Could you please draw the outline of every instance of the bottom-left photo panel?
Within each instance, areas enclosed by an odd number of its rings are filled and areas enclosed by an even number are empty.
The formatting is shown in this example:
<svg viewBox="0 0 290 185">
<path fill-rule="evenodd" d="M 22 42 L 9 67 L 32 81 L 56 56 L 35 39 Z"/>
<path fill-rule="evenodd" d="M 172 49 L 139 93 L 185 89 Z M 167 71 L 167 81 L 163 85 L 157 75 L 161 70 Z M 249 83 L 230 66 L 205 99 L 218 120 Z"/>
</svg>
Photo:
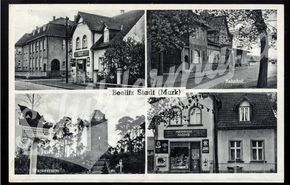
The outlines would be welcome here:
<svg viewBox="0 0 290 185">
<path fill-rule="evenodd" d="M 131 96 L 112 96 L 105 93 L 97 92 L 92 93 L 78 93 L 66 94 L 68 93 L 46 94 L 41 93 L 19 94 L 15 94 L 15 140 L 14 175 L 23 174 L 141 174 L 145 173 L 145 102 L 144 97 Z"/>
</svg>

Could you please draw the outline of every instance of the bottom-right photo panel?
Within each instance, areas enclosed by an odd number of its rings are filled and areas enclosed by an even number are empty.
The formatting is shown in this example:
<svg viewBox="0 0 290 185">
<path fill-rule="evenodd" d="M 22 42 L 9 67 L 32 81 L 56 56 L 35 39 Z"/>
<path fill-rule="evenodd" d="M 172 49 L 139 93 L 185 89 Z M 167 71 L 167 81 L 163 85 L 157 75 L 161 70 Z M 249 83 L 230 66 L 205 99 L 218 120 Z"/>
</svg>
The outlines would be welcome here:
<svg viewBox="0 0 290 185">
<path fill-rule="evenodd" d="M 277 93 L 187 93 L 187 97 L 154 97 L 148 98 L 147 113 L 147 172 L 150 173 L 277 173 Z"/>
</svg>

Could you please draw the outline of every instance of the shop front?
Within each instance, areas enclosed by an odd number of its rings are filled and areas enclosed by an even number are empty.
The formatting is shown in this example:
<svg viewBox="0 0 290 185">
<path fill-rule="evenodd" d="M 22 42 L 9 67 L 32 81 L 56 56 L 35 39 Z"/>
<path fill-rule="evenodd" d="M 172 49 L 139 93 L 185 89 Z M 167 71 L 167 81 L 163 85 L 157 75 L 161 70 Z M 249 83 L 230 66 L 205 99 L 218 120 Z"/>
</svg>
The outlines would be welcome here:
<svg viewBox="0 0 290 185">
<path fill-rule="evenodd" d="M 75 84 L 76 83 L 80 83 L 80 84 L 88 82 L 91 77 L 90 76 L 89 70 L 90 68 L 90 61 L 89 50 L 84 50 L 82 51 L 78 51 L 74 53 L 74 61 L 75 63 L 73 68 L 73 72 L 74 76 L 73 76 Z"/>
<path fill-rule="evenodd" d="M 209 144 L 209 140 L 207 137 L 207 129 L 183 129 L 181 130 L 165 130 L 164 135 L 165 140 L 156 140 L 155 145 L 155 158 L 156 170 L 157 172 L 196 173 L 208 172 L 212 171 L 213 159 L 213 148 L 210 150 Z"/>
<path fill-rule="evenodd" d="M 213 98 L 210 96 L 193 96 L 185 98 L 180 98 L 176 99 L 174 98 L 166 100 L 170 102 L 171 108 L 167 110 L 169 112 L 163 112 L 159 115 L 154 117 L 151 121 L 151 127 L 154 123 L 153 131 L 155 143 L 154 150 L 154 173 L 206 173 L 213 172 L 215 168 L 215 164 L 214 123 L 213 102 Z M 172 115 L 164 118 L 164 116 L 160 119 L 160 115 Z"/>
</svg>

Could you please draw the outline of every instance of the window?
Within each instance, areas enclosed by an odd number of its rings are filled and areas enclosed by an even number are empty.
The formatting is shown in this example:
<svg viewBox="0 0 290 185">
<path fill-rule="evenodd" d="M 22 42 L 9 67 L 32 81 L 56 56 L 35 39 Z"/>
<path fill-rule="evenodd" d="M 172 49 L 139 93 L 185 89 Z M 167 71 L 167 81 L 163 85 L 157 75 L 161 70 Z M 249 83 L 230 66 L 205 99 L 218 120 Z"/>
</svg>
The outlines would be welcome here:
<svg viewBox="0 0 290 185">
<path fill-rule="evenodd" d="M 63 38 L 62 47 L 63 51 L 65 48 L 65 40 Z"/>
<path fill-rule="evenodd" d="M 47 49 L 46 48 L 46 44 L 47 42 L 46 37 L 43 42 L 43 50 Z"/>
<path fill-rule="evenodd" d="M 193 51 L 192 49 L 191 56 L 192 63 L 197 64 L 201 63 L 200 62 L 200 51 L 194 49 Z"/>
<path fill-rule="evenodd" d="M 82 48 L 87 48 L 87 37 L 88 36 L 84 35 L 82 41 Z"/>
<path fill-rule="evenodd" d="M 255 161 L 260 161 L 264 160 L 264 142 L 262 141 L 252 141 L 252 160 Z"/>
<path fill-rule="evenodd" d="M 241 103 L 239 109 L 239 113 L 240 121 L 250 121 L 250 106 L 249 102 L 245 101 Z"/>
<path fill-rule="evenodd" d="M 104 42 L 109 42 L 109 31 L 106 27 L 104 30 Z"/>
<path fill-rule="evenodd" d="M 64 61 L 63 60 L 62 65 L 64 68 L 66 65 L 65 66 L 66 62 Z"/>
<path fill-rule="evenodd" d="M 242 152 L 241 147 L 241 141 L 230 141 L 230 149 L 229 147 L 230 153 L 230 161 L 241 161 L 242 159 L 241 152 L 242 154 L 241 150 Z"/>
<path fill-rule="evenodd" d="M 81 48 L 80 43 L 80 38 L 78 36 L 76 39 L 76 48 L 77 50 Z"/>
<path fill-rule="evenodd" d="M 98 66 L 99 71 L 102 71 L 100 72 L 104 71 L 103 60 L 104 58 L 103 57 L 99 57 L 98 61 L 99 59 L 99 68 Z"/>
<path fill-rule="evenodd" d="M 190 120 L 189 124 L 196 125 L 200 125 L 201 123 L 201 112 L 200 108 L 194 107 L 190 109 L 189 114 L 189 122 Z"/>
<path fill-rule="evenodd" d="M 170 125 L 181 125 L 182 123 L 182 119 L 181 121 L 182 117 L 182 114 L 181 109 L 177 107 L 173 107 L 170 112 L 171 117 L 170 120 Z"/>
</svg>

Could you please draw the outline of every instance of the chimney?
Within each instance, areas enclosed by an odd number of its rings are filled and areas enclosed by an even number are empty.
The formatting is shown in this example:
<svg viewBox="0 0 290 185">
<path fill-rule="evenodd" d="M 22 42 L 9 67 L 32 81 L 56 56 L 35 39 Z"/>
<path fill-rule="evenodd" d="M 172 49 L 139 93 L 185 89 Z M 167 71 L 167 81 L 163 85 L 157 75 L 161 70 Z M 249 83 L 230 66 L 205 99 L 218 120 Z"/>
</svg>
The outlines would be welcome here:
<svg viewBox="0 0 290 185">
<path fill-rule="evenodd" d="M 55 21 L 55 16 L 53 16 L 53 21 Z"/>
<path fill-rule="evenodd" d="M 122 15 L 125 11 L 126 10 L 120 10 L 120 12 Z"/>
<path fill-rule="evenodd" d="M 123 25 L 121 25 L 120 30 L 123 30 Z"/>
</svg>

